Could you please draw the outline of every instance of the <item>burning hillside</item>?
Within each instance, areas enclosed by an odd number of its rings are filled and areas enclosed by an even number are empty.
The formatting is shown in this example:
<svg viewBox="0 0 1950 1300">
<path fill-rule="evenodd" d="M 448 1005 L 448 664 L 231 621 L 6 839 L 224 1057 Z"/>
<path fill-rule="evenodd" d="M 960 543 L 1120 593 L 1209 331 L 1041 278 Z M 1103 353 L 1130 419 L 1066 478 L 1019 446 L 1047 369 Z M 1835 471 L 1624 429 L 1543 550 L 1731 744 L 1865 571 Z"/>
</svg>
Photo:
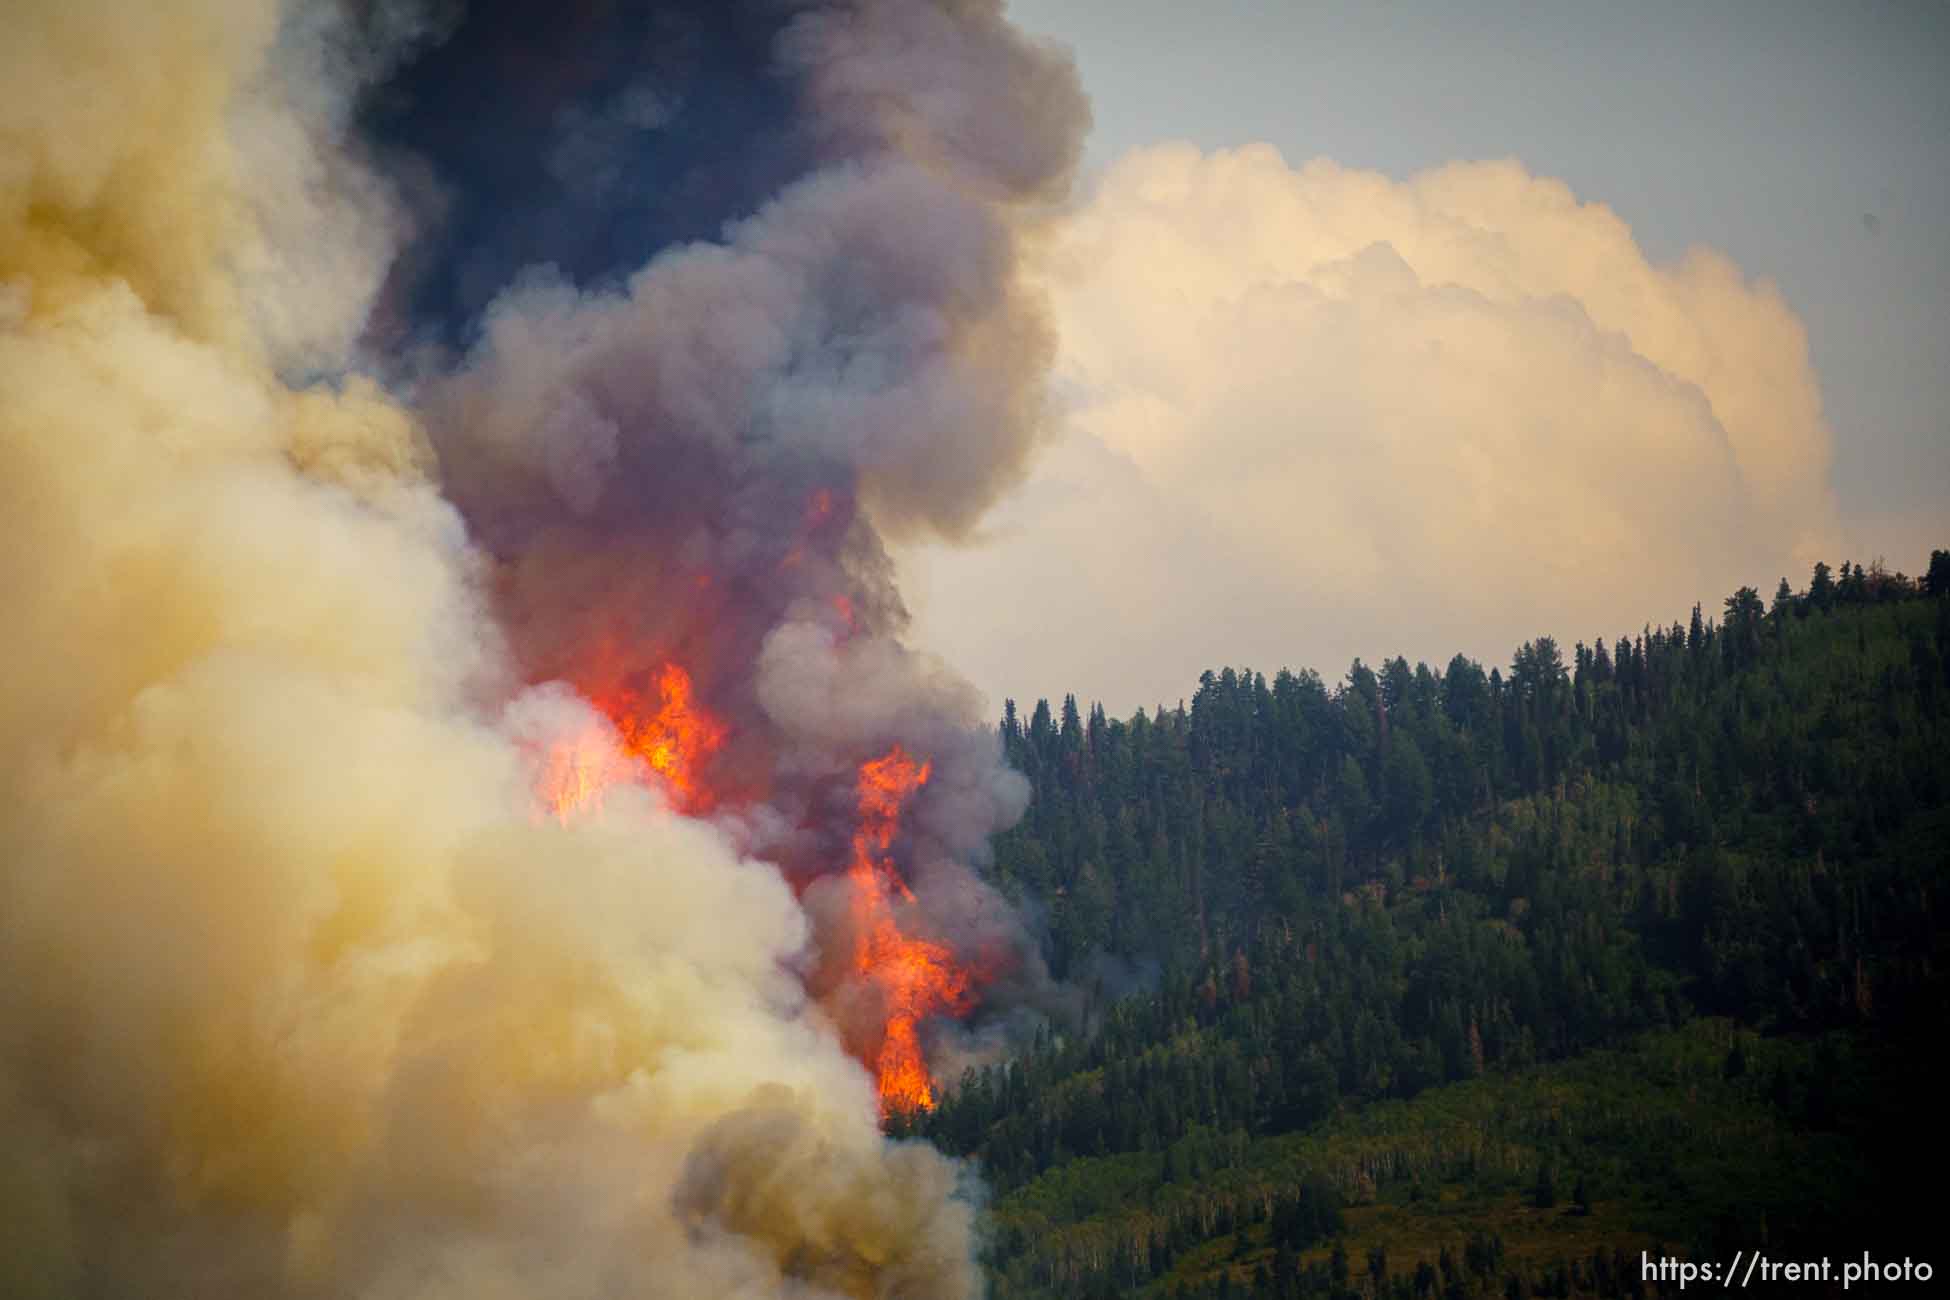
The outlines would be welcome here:
<svg viewBox="0 0 1950 1300">
<path fill-rule="evenodd" d="M 963 1017 L 979 1004 L 979 987 L 996 972 L 992 952 L 978 964 L 957 954 L 948 944 L 909 931 L 919 901 L 889 854 L 900 832 L 901 809 L 930 778 L 931 764 L 912 759 L 897 742 L 887 754 L 860 764 L 857 818 L 843 877 L 851 894 L 845 936 L 827 936 L 848 953 L 839 985 L 829 991 L 829 1007 L 849 1029 L 849 1049 L 873 1071 L 882 1114 L 933 1108 L 936 1086 L 920 1038 L 921 1026 L 935 1016 Z M 616 786 L 649 785 L 678 810 L 694 815 L 718 807 L 719 797 L 705 780 L 705 764 L 724 741 L 725 726 L 693 704 L 690 675 L 672 662 L 653 675 L 659 695 L 654 705 L 627 689 L 590 697 L 605 716 L 549 743 L 539 769 L 537 797 L 545 810 L 559 821 L 601 816 L 606 795 Z"/>
</svg>

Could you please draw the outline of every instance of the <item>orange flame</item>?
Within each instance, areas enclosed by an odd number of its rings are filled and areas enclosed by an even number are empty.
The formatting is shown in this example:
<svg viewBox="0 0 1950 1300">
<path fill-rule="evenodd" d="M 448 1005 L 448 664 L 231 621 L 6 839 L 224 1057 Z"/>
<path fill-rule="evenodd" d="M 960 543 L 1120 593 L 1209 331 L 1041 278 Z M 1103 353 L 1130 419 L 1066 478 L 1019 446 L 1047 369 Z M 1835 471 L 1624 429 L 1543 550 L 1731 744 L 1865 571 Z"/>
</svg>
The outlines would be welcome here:
<svg viewBox="0 0 1950 1300">
<path fill-rule="evenodd" d="M 930 779 L 931 767 L 896 745 L 884 755 L 859 767 L 857 819 L 846 876 L 851 888 L 852 934 L 851 975 L 877 993 L 880 1021 L 877 1038 L 854 1046 L 875 1076 L 883 1116 L 933 1109 L 937 1093 L 920 1040 L 920 1025 L 934 1015 L 964 1015 L 976 1005 L 978 971 L 962 968 L 947 944 L 903 932 L 900 913 L 915 897 L 889 856 L 907 800 Z M 659 780 L 682 813 L 708 812 L 717 798 L 704 782 L 704 767 L 727 738 L 724 725 L 695 702 L 692 678 L 680 665 L 666 662 L 655 677 L 659 701 L 654 709 L 627 686 L 592 696 L 592 702 L 610 719 L 615 731 L 598 726 L 555 745 L 546 756 L 538 782 L 538 796 L 547 812 L 563 822 L 600 812 L 607 791 L 620 783 Z"/>
<path fill-rule="evenodd" d="M 911 903 L 914 896 L 886 856 L 897 832 L 902 805 L 930 776 L 930 763 L 916 764 L 898 744 L 885 755 L 861 765 L 859 785 L 859 819 L 848 876 L 854 890 L 855 972 L 880 988 L 886 1007 L 884 1034 L 873 1062 L 883 1114 L 933 1108 L 934 1084 L 920 1046 L 918 1028 L 923 1020 L 938 1013 L 963 1014 L 973 1008 L 975 997 L 968 973 L 958 968 L 947 946 L 902 933 L 895 915 L 895 903 Z"/>
<path fill-rule="evenodd" d="M 637 692 L 622 688 L 591 701 L 612 721 L 622 745 L 621 754 L 607 737 L 594 730 L 556 745 L 546 759 L 539 783 L 542 802 L 555 817 L 566 822 L 573 816 L 600 812 L 603 793 L 611 785 L 639 777 L 631 758 L 639 760 L 660 778 L 678 809 L 693 814 L 709 811 L 715 800 L 700 778 L 703 765 L 725 743 L 725 726 L 694 701 L 692 677 L 680 666 L 670 661 L 657 674 L 659 706 L 650 712 Z"/>
<path fill-rule="evenodd" d="M 616 724 L 628 750 L 644 760 L 667 784 L 681 810 L 694 813 L 708 811 L 715 801 L 710 791 L 701 783 L 701 766 L 724 744 L 725 726 L 694 702 L 692 678 L 675 662 L 665 664 L 657 678 L 662 706 L 646 717 L 633 707 L 637 702 L 633 694 L 625 694 L 612 709 L 603 700 L 596 701 Z"/>
<path fill-rule="evenodd" d="M 565 825 L 578 816 L 599 814 L 607 787 L 630 777 L 627 760 L 618 752 L 610 735 L 601 727 L 591 727 L 574 737 L 554 744 L 547 755 L 537 782 L 537 796 L 547 812 Z"/>
</svg>

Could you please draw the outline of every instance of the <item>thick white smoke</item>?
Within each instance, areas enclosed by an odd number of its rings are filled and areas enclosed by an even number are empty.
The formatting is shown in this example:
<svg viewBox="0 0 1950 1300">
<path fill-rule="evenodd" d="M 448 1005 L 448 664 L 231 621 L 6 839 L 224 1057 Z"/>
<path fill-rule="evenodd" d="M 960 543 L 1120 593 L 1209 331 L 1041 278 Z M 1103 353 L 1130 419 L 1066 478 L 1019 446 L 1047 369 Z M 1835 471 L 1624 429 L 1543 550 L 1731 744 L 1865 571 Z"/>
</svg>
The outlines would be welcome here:
<svg viewBox="0 0 1950 1300">
<path fill-rule="evenodd" d="M 395 1297 L 969 1296 L 978 1288 L 960 1172 L 928 1148 L 881 1138 L 871 1083 L 801 988 L 808 920 L 779 874 L 629 784 L 612 791 L 602 817 L 567 826 L 534 815 L 536 761 L 553 740 L 606 725 L 561 688 L 520 691 L 477 554 L 417 418 L 347 366 L 402 225 L 398 207 L 343 145 L 349 78 L 374 74 L 387 51 L 352 51 L 332 10 L 282 14 L 268 1 L 21 0 L 0 18 L 0 728 L 0 1262 L 0 1292 L 16 1296 L 204 1294 Z M 690 438 L 788 421 L 821 457 L 858 467 L 860 494 L 889 526 L 960 530 L 1014 473 L 1033 434 L 1033 377 L 1046 346 L 1032 319 L 1005 309 L 1009 244 L 983 205 L 1058 183 L 1075 141 L 1039 158 L 990 130 L 981 81 L 921 75 L 895 54 L 916 34 L 1032 62 L 988 5 L 852 7 L 801 28 L 795 58 L 858 50 L 827 94 L 912 103 L 884 128 L 912 149 L 811 180 L 718 251 L 698 250 L 645 277 L 632 298 L 552 316 L 540 289 L 501 308 L 483 369 L 446 397 L 445 476 L 494 506 L 544 492 L 549 519 L 602 517 L 606 465 L 641 424 L 578 402 L 569 370 L 605 365 L 605 337 L 635 313 L 705 316 L 713 348 L 659 359 L 667 410 Z M 788 730 L 854 727 L 877 689 L 951 700 L 883 728 L 967 736 L 963 688 L 818 645 L 762 688 Z M 893 338 L 793 352 L 812 302 L 806 276 L 892 279 L 915 303 Z M 943 847 L 1006 814 L 1015 790 L 983 787 L 993 763 L 971 759 L 934 812 Z M 799 362 L 753 412 L 739 369 L 784 350 Z M 1059 72 L 1027 83 L 1075 117 L 1074 83 Z M 877 545 L 856 542 L 850 572 L 873 574 Z M 918 381 L 871 382 L 919 355 Z M 938 221 L 931 252 L 904 221 Z M 961 438 L 1003 440 L 963 461 Z M 827 239 L 851 260 L 806 255 Z"/>
</svg>

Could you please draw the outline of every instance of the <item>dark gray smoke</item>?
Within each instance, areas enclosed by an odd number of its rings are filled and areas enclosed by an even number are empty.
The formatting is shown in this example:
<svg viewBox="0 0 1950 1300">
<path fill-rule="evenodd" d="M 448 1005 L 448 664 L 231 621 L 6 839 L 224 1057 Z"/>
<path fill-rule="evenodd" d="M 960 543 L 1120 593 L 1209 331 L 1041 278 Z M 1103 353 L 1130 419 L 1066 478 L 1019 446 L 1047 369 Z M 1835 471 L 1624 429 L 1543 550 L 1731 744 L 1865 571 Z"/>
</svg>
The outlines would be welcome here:
<svg viewBox="0 0 1950 1300">
<path fill-rule="evenodd" d="M 622 277 L 676 242 L 718 236 L 725 221 L 748 214 L 818 162 L 806 137 L 802 77 L 778 60 L 777 39 L 810 0 L 637 3 L 589 0 L 543 5 L 517 0 L 479 0 L 466 6 L 434 3 L 426 26 L 442 35 L 361 92 L 356 115 L 363 141 L 416 206 L 420 233 L 395 267 L 380 328 L 450 342 L 464 339 L 490 301 L 524 268 L 548 264 L 585 286 Z M 386 7 L 379 6 L 367 25 L 385 22 Z"/>
</svg>

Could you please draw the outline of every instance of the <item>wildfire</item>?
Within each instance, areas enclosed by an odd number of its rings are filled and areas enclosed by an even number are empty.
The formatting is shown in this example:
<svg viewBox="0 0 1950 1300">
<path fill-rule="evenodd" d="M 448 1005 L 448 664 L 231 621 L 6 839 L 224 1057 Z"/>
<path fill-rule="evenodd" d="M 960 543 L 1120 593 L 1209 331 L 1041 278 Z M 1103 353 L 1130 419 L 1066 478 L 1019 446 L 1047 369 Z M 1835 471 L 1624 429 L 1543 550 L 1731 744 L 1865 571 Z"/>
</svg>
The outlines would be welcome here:
<svg viewBox="0 0 1950 1300">
<path fill-rule="evenodd" d="M 638 692 L 624 687 L 591 700 L 610 719 L 621 742 L 621 753 L 606 734 L 589 733 L 557 745 L 546 760 L 540 784 L 542 802 L 559 819 L 600 811 L 604 790 L 617 783 L 641 776 L 637 760 L 658 777 L 680 811 L 693 814 L 709 811 L 716 800 L 700 778 L 703 765 L 725 742 L 725 726 L 695 702 L 692 678 L 682 667 L 671 661 L 663 665 L 656 678 L 659 702 L 652 711 Z"/>
<path fill-rule="evenodd" d="M 593 727 L 570 739 L 555 743 L 546 756 L 537 783 L 537 796 L 549 814 L 565 824 L 574 818 L 600 812 L 604 793 L 611 785 L 630 778 L 629 762 L 616 748 L 613 738 L 600 727 Z"/>
<path fill-rule="evenodd" d="M 615 722 L 628 750 L 643 759 L 666 783 L 684 812 L 707 812 L 715 800 L 700 780 L 702 764 L 725 742 L 725 727 L 693 701 L 693 685 L 689 674 L 675 663 L 666 663 L 657 677 L 662 706 L 646 717 L 633 707 L 637 702 L 634 694 L 626 694 L 615 709 L 596 701 Z"/>
<path fill-rule="evenodd" d="M 899 912 L 915 900 L 890 855 L 905 804 L 930 778 L 930 766 L 898 746 L 860 766 L 857 791 L 857 817 L 846 874 L 851 890 L 851 976 L 874 990 L 882 1020 L 877 1033 L 853 1049 L 875 1073 L 883 1116 L 933 1109 L 936 1089 L 920 1043 L 919 1026 L 933 1015 L 964 1015 L 975 1007 L 977 972 L 961 967 L 948 945 L 903 932 Z M 540 800 L 548 812 L 563 822 L 600 812 L 606 791 L 624 782 L 660 781 L 679 810 L 690 815 L 708 811 L 718 800 L 705 782 L 704 766 L 725 740 L 725 726 L 696 702 L 692 679 L 681 666 L 666 662 L 655 675 L 655 707 L 638 693 L 622 687 L 590 697 L 614 728 L 597 727 L 556 745 L 546 757 L 539 783 Z"/>
<path fill-rule="evenodd" d="M 919 1042 L 918 1027 L 923 1020 L 938 1013 L 965 1014 L 976 1001 L 969 974 L 955 966 L 952 952 L 942 944 L 902 933 L 895 914 L 895 904 L 912 902 L 913 895 L 886 855 L 897 832 L 902 805 L 929 778 L 930 764 L 915 762 L 898 744 L 885 755 L 862 765 L 859 782 L 859 817 L 847 876 L 854 888 L 855 949 L 853 957 L 856 974 L 879 987 L 887 1007 L 884 1034 L 873 1065 L 883 1112 L 929 1110 L 934 1104 L 933 1083 Z"/>
</svg>

